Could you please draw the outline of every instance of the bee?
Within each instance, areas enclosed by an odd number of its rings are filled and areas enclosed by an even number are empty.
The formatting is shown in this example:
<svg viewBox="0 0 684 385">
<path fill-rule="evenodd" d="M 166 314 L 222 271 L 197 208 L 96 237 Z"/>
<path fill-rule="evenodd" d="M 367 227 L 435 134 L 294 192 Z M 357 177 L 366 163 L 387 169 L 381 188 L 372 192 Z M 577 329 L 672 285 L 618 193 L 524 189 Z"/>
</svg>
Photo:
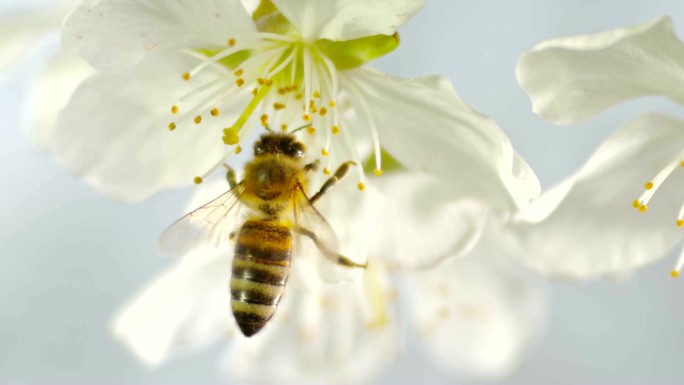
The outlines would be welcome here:
<svg viewBox="0 0 684 385">
<path fill-rule="evenodd" d="M 235 171 L 227 165 L 227 178 L 230 190 L 178 220 L 165 231 L 160 240 L 160 251 L 172 254 L 186 248 L 206 244 L 218 245 L 232 239 L 235 243 L 230 287 L 232 312 L 238 326 L 244 335 L 249 337 L 260 331 L 273 316 L 284 292 L 289 275 L 294 241 L 303 236 L 310 239 L 326 258 L 335 263 L 348 268 L 366 268 L 365 264 L 357 263 L 337 252 L 335 235 L 329 224 L 313 205 L 338 183 L 355 163 L 349 160 L 338 167 L 335 173 L 327 179 L 316 193 L 310 197 L 306 195 L 309 179 L 309 173 L 318 169 L 319 161 L 305 163 L 306 146 L 295 138 L 294 131 L 287 133 L 266 132 L 253 146 L 253 159 L 246 164 L 243 179 L 237 183 Z M 238 231 L 234 231 L 240 219 L 244 220 Z M 243 208 L 248 212 L 246 216 L 240 215 Z"/>
</svg>

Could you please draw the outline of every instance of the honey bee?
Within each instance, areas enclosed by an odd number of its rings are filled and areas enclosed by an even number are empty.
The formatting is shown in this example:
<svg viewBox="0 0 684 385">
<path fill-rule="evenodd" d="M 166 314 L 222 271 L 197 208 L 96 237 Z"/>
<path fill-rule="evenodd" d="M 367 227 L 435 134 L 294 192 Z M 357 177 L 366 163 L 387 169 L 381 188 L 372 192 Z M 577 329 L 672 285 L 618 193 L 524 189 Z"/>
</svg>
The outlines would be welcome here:
<svg viewBox="0 0 684 385">
<path fill-rule="evenodd" d="M 346 161 L 330 176 L 313 196 L 308 197 L 306 191 L 309 180 L 308 174 L 318 168 L 319 162 L 305 163 L 305 145 L 294 137 L 295 130 L 289 133 L 277 133 L 270 131 L 262 135 L 254 145 L 254 158 L 245 165 L 243 180 L 237 183 L 235 171 L 227 165 L 227 178 L 230 190 L 178 220 L 163 233 L 160 242 L 160 251 L 173 254 L 179 250 L 204 244 L 220 245 L 230 240 L 235 241 L 230 287 L 232 312 L 239 328 L 245 336 L 250 337 L 262 329 L 272 317 L 283 294 L 290 270 L 293 242 L 303 236 L 310 239 L 326 258 L 335 263 L 348 268 L 365 268 L 365 264 L 357 263 L 337 252 L 335 234 L 325 219 L 313 205 L 343 178 L 354 162 Z M 246 209 L 247 216 L 241 216 L 242 208 Z M 240 220 L 245 220 L 236 232 Z"/>
</svg>

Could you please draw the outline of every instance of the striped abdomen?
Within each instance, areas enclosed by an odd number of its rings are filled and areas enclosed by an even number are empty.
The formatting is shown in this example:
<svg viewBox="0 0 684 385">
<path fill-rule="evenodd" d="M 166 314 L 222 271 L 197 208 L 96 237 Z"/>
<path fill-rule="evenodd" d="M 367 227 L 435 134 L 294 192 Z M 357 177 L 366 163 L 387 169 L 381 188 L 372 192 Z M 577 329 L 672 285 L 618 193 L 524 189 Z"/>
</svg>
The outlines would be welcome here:
<svg viewBox="0 0 684 385">
<path fill-rule="evenodd" d="M 274 313 L 283 293 L 290 269 L 290 263 L 292 244 L 292 237 L 289 229 L 280 223 L 268 221 L 248 220 L 241 228 L 237 239 L 232 267 L 232 275 L 230 284 L 231 292 L 231 305 L 234 316 L 239 327 L 245 336 L 252 336 L 265 326 Z"/>
</svg>

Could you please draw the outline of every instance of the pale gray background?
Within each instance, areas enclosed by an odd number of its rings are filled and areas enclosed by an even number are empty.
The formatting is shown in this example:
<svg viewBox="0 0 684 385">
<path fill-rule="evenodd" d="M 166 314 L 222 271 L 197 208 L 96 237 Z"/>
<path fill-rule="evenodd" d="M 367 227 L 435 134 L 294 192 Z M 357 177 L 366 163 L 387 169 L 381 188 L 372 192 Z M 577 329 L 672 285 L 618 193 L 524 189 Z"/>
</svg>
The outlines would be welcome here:
<svg viewBox="0 0 684 385">
<path fill-rule="evenodd" d="M 144 369 L 108 335 L 107 323 L 116 307 L 171 262 L 156 255 L 155 240 L 164 227 L 180 214 L 191 190 L 164 193 L 142 204 L 129 206 L 104 199 L 56 166 L 53 160 L 32 150 L 19 126 L 17 111 L 25 94 L 25 79 L 38 68 L 29 62 L 0 88 L 0 259 L 0 382 L 99 382 L 192 383 L 221 381 L 216 368 L 219 348 L 174 360 L 155 372 Z M 514 71 L 519 53 L 545 39 L 571 34 L 592 32 L 650 20 L 661 15 L 672 15 L 681 36 L 684 32 L 684 1 L 623 0 L 562 0 L 474 1 L 429 0 L 424 10 L 401 30 L 402 46 L 376 65 L 389 73 L 407 77 L 439 73 L 449 76 L 460 96 L 475 108 L 495 118 L 539 176 L 546 188 L 576 169 L 611 130 L 644 112 L 656 110 L 684 118 L 684 108 L 659 98 L 643 99 L 615 108 L 586 123 L 569 127 L 556 127 L 532 114 L 528 98 L 515 82 Z M 502 381 L 509 383 L 667 383 L 684 382 L 684 281 L 668 278 L 676 257 L 672 255 L 638 272 L 625 283 L 599 282 L 580 284 L 554 283 L 551 313 L 546 336 L 514 374 Z M 384 383 L 424 383 L 473 382 L 477 379 L 452 377 L 424 358 L 414 341 L 408 340 L 408 355 L 377 379 Z"/>
</svg>

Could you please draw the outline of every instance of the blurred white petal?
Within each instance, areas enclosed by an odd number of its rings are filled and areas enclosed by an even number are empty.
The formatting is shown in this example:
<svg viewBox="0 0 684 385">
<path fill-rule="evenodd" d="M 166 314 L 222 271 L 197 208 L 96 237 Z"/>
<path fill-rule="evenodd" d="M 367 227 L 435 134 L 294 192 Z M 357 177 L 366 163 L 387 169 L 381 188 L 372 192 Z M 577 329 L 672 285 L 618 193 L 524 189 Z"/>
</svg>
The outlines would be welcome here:
<svg viewBox="0 0 684 385">
<path fill-rule="evenodd" d="M 647 95 L 663 95 L 684 105 L 684 44 L 674 34 L 671 18 L 664 17 L 648 23 L 600 33 L 562 38 L 543 42 L 521 56 L 516 73 L 519 82 L 529 95 L 535 112 L 554 123 L 565 124 L 575 123 L 592 116 L 620 102 Z"/>
<path fill-rule="evenodd" d="M 681 160 L 684 147 L 684 122 L 659 114 L 647 114 L 619 129 L 599 147 L 583 168 L 563 186 L 564 199 L 542 199 L 527 212 L 522 212 L 519 222 L 511 226 L 512 235 L 519 243 L 519 256 L 524 263 L 545 273 L 572 278 L 586 278 L 609 274 L 620 274 L 643 265 L 664 255 L 682 238 L 682 231 L 675 226 L 678 213 L 684 201 L 681 192 L 684 187 L 682 178 L 673 176 L 667 179 L 654 195 L 647 212 L 640 213 L 632 207 L 632 202 L 644 192 L 644 185 L 667 165 Z M 678 166 L 673 173 L 683 173 Z"/>
<path fill-rule="evenodd" d="M 136 357 L 149 366 L 157 366 L 178 353 L 195 350 L 234 334 L 236 330 L 230 307 L 230 295 L 227 288 L 230 275 L 232 250 L 225 248 L 213 250 L 198 250 L 164 272 L 140 292 L 137 296 L 122 306 L 112 323 L 112 332 Z"/>
</svg>

